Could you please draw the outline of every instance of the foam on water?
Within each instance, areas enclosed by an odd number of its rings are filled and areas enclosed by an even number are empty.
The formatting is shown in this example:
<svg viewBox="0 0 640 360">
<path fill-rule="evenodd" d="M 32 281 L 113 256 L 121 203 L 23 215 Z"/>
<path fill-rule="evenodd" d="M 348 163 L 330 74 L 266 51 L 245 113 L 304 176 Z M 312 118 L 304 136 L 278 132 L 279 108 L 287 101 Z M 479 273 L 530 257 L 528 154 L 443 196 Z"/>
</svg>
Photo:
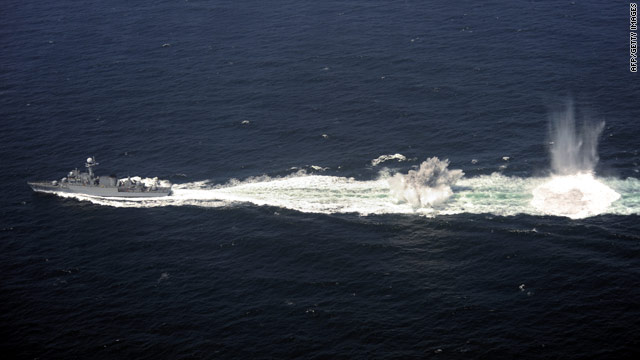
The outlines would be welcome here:
<svg viewBox="0 0 640 360">
<path fill-rule="evenodd" d="M 372 160 L 371 163 L 372 166 L 376 166 L 384 162 L 391 160 L 406 161 L 407 159 L 405 156 L 399 153 L 398 153 L 391 155 L 392 154 L 386 155 L 382 155 L 377 158 Z"/>
<path fill-rule="evenodd" d="M 533 190 L 533 194 L 532 205 L 538 210 L 546 214 L 565 216 L 576 219 L 597 215 L 605 212 L 613 202 L 620 198 L 620 194 L 596 179 L 591 173 L 581 173 L 573 175 L 554 176 L 548 181 L 540 185 Z"/>
</svg>

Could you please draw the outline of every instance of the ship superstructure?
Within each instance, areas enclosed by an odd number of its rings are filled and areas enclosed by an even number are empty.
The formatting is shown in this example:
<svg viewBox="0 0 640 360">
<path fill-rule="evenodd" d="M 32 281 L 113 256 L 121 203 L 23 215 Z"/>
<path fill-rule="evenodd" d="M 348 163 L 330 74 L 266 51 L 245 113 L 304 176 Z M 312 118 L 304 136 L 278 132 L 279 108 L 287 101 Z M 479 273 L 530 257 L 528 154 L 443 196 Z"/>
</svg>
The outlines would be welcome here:
<svg viewBox="0 0 640 360">
<path fill-rule="evenodd" d="M 85 166 L 88 171 L 82 172 L 76 168 L 68 173 L 68 175 L 60 180 L 31 182 L 28 183 L 34 191 L 53 193 L 57 192 L 68 193 L 74 193 L 93 196 L 106 197 L 157 197 L 170 195 L 171 189 L 171 184 L 165 181 L 160 181 L 156 178 L 143 180 L 139 177 L 130 177 L 123 179 L 119 179 L 115 176 L 95 176 L 93 168 L 98 165 L 94 157 L 88 157 Z"/>
</svg>

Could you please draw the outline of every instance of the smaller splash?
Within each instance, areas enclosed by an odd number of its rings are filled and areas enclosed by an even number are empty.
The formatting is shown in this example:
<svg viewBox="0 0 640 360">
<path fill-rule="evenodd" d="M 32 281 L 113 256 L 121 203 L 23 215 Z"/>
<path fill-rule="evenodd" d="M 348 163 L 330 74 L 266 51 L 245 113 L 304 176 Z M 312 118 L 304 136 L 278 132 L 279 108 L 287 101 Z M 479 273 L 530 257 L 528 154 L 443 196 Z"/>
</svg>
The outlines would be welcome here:
<svg viewBox="0 0 640 360">
<path fill-rule="evenodd" d="M 329 169 L 329 167 L 323 167 L 316 165 L 312 165 L 310 166 L 313 170 L 320 171 L 325 171 Z"/>
<path fill-rule="evenodd" d="M 437 206 L 445 202 L 453 193 L 451 187 L 465 174 L 460 170 L 456 169 L 452 170 L 448 170 L 449 160 L 440 161 L 437 157 L 432 157 L 422 163 L 418 170 L 410 170 L 406 175 L 400 174 L 396 174 L 388 180 L 391 195 L 397 202 L 401 203 L 405 202 L 416 208 Z"/>
<path fill-rule="evenodd" d="M 389 155 L 382 155 L 377 158 L 372 160 L 371 163 L 372 166 L 376 166 L 384 162 L 395 159 L 395 160 L 402 161 L 406 161 L 407 159 L 405 156 L 399 153 L 395 153 L 397 154 Z"/>
</svg>

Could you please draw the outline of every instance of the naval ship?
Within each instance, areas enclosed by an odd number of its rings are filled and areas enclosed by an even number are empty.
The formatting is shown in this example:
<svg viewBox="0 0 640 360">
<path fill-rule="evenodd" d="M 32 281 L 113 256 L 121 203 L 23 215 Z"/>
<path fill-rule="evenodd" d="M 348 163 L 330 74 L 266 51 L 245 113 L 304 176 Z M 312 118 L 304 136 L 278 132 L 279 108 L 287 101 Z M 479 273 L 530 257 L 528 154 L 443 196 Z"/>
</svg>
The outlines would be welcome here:
<svg viewBox="0 0 640 360">
<path fill-rule="evenodd" d="M 170 195 L 171 190 L 171 184 L 163 181 L 162 184 L 155 178 L 150 181 L 143 181 L 138 177 L 129 178 L 119 180 L 114 176 L 96 176 L 93 171 L 93 168 L 98 165 L 94 157 L 89 157 L 85 164 L 88 172 L 80 172 L 77 168 L 69 172 L 70 173 L 59 181 L 50 181 L 28 182 L 29 186 L 36 192 L 57 193 L 69 193 L 103 197 L 158 197 Z"/>
</svg>

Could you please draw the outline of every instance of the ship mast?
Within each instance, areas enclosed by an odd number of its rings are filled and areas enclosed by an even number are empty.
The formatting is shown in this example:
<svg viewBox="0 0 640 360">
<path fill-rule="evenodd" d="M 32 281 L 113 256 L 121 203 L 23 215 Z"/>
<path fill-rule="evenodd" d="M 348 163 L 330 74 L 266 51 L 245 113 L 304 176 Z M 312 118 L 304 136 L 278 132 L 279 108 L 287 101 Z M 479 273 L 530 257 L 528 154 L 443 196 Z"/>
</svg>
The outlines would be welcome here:
<svg viewBox="0 0 640 360">
<path fill-rule="evenodd" d="M 93 167 L 97 165 L 100 165 L 95 161 L 95 157 L 88 157 L 85 165 L 88 170 L 88 172 L 90 176 L 91 179 L 92 177 L 93 179 L 94 175 L 92 168 Z"/>
</svg>

